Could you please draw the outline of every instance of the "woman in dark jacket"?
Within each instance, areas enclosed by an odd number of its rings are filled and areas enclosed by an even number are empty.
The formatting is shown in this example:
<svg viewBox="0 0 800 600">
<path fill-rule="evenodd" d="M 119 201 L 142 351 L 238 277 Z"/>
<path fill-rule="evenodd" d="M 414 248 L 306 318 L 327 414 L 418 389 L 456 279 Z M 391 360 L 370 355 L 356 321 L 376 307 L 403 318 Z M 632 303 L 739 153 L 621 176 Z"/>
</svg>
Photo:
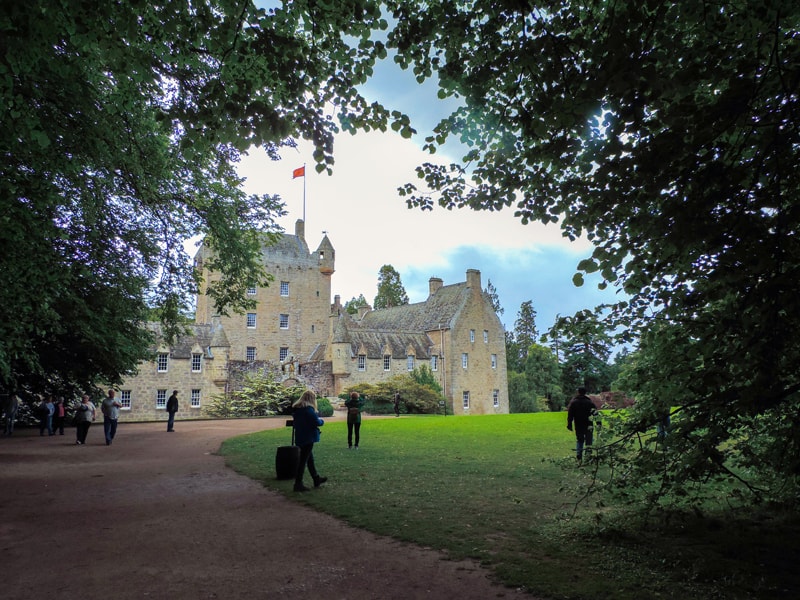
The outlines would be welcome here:
<svg viewBox="0 0 800 600">
<path fill-rule="evenodd" d="M 320 440 L 320 426 L 324 425 L 324 421 L 318 416 L 316 394 L 312 391 L 307 389 L 293 405 L 293 417 L 295 433 L 295 442 L 300 448 L 300 455 L 294 487 L 295 492 L 304 492 L 310 490 L 303 485 L 303 478 L 306 466 L 313 480 L 315 489 L 327 481 L 327 477 L 321 477 L 316 470 L 313 454 L 313 445 Z"/>
<path fill-rule="evenodd" d="M 361 413 L 364 401 L 357 392 L 352 392 L 349 399 L 345 403 L 347 410 L 347 432 L 348 448 L 352 449 L 353 445 L 353 435 L 355 432 L 355 449 L 358 450 L 360 441 Z"/>
</svg>

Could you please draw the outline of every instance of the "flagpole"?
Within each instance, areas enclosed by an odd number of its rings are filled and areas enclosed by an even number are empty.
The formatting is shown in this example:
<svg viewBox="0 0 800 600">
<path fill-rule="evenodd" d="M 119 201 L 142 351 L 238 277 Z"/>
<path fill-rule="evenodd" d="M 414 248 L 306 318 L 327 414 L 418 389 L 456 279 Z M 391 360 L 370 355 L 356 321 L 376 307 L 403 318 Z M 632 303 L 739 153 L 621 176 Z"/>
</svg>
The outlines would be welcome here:
<svg viewBox="0 0 800 600">
<path fill-rule="evenodd" d="M 303 168 L 303 222 L 306 223 L 306 185 L 305 162 Z"/>
</svg>

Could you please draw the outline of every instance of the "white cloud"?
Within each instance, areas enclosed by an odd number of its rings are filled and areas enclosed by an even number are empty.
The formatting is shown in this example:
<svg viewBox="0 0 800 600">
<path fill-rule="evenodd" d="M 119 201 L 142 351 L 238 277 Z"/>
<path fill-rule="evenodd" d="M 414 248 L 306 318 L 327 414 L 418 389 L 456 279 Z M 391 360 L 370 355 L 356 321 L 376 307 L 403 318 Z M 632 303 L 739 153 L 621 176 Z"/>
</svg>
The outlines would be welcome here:
<svg viewBox="0 0 800 600">
<path fill-rule="evenodd" d="M 521 224 L 510 209 L 498 212 L 435 209 L 431 212 L 408 208 L 396 189 L 407 182 L 417 181 L 414 167 L 434 157 L 421 151 L 415 142 L 391 133 L 372 132 L 338 136 L 334 149 L 335 162 L 333 175 L 315 173 L 310 144 L 302 143 L 295 149 L 285 149 L 281 161 L 272 161 L 259 149 L 243 159 L 238 172 L 247 178 L 246 189 L 252 193 L 281 195 L 289 214 L 279 222 L 289 234 L 294 232 L 295 220 L 303 218 L 303 179 L 292 179 L 292 170 L 306 163 L 305 231 L 310 248 L 315 249 L 326 231 L 336 251 L 336 271 L 332 279 L 333 294 L 339 294 L 344 302 L 363 293 L 370 303 L 374 299 L 380 267 L 389 263 L 398 271 L 412 303 L 426 299 L 430 276 L 442 277 L 446 284 L 464 281 L 467 268 L 480 269 L 483 287 L 491 280 L 507 313 L 501 318 L 511 328 L 521 303 L 530 299 L 539 313 L 539 328 L 549 328 L 556 313 L 571 314 L 577 309 L 593 307 L 598 293 L 590 283 L 579 289 L 571 285 L 576 263 L 591 251 L 588 242 L 570 242 L 563 237 L 557 225 Z"/>
</svg>

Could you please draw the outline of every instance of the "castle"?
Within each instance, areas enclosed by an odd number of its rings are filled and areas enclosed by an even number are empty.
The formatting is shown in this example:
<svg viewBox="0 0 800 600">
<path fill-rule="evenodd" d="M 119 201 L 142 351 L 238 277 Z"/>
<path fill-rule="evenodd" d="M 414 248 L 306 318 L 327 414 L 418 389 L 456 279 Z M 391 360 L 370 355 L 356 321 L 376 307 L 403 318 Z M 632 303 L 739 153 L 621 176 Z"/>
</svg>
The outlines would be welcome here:
<svg viewBox="0 0 800 600">
<path fill-rule="evenodd" d="M 356 383 L 374 383 L 428 364 L 456 414 L 492 414 L 509 412 L 504 330 L 487 294 L 482 290 L 480 271 L 468 269 L 465 282 L 447 285 L 439 278 L 430 278 L 428 298 L 423 302 L 378 310 L 363 307 L 355 317 L 346 312 L 337 294 L 331 302 L 331 282 L 335 261 L 335 251 L 326 234 L 315 251 L 310 251 L 305 238 L 304 221 L 297 220 L 294 235 L 284 234 L 276 243 L 262 247 L 262 263 L 274 279 L 271 286 L 246 290 L 256 302 L 256 308 L 244 314 L 219 315 L 207 294 L 198 294 L 195 323 L 188 333 L 169 346 L 163 341 L 157 324 L 150 324 L 156 334 L 155 361 L 141 364 L 137 374 L 120 385 L 121 420 L 149 421 L 166 420 L 166 402 L 173 389 L 179 390 L 180 408 L 177 419 L 202 418 L 204 405 L 214 396 L 230 390 L 235 374 L 268 362 L 282 364 L 285 383 L 299 383 L 317 391 L 318 395 L 334 397 Z M 209 266 L 210 249 L 201 244 L 193 261 L 207 284 L 220 278 Z"/>
</svg>

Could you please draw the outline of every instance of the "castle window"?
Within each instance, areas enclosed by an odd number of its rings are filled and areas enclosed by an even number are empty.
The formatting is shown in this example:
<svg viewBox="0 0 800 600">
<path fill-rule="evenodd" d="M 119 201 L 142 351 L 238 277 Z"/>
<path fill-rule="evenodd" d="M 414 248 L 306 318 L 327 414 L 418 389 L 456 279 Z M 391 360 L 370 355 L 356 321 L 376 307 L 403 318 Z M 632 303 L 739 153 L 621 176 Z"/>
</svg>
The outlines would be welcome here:
<svg viewBox="0 0 800 600">
<path fill-rule="evenodd" d="M 190 397 L 190 406 L 193 408 L 200 408 L 201 404 L 201 389 L 192 389 Z"/>
<path fill-rule="evenodd" d="M 201 372 L 202 368 L 202 353 L 193 353 L 191 363 L 191 369 L 193 373 Z"/>
<path fill-rule="evenodd" d="M 483 333 L 483 335 L 484 343 L 488 343 L 489 339 L 489 334 L 488 330 L 484 330 Z"/>
<path fill-rule="evenodd" d="M 156 397 L 156 409 L 162 409 L 162 410 L 166 408 L 167 390 L 165 389 L 158 389 Z"/>
<path fill-rule="evenodd" d="M 462 353 L 462 368 L 467 370 L 468 366 L 468 353 Z"/>
<path fill-rule="evenodd" d="M 249 362 L 252 362 L 256 360 L 256 348 L 254 347 L 248 346 L 246 349 L 246 356 L 245 360 Z"/>
<path fill-rule="evenodd" d="M 432 371 L 434 371 L 434 372 L 438 370 L 438 355 L 432 355 L 430 361 L 430 366 Z"/>
<path fill-rule="evenodd" d="M 280 314 L 279 321 L 279 325 L 280 329 L 288 329 L 289 327 L 289 315 L 287 314 Z"/>
<path fill-rule="evenodd" d="M 494 389 L 492 393 L 493 406 L 496 408 L 499 407 L 499 391 L 498 389 Z"/>
<path fill-rule="evenodd" d="M 247 313 L 246 318 L 246 324 L 247 328 L 254 328 L 256 327 L 257 319 L 256 313 Z"/>
<path fill-rule="evenodd" d="M 409 371 L 413 371 L 414 369 L 414 359 L 415 359 L 414 355 L 408 355 L 407 358 L 407 370 Z"/>
<path fill-rule="evenodd" d="M 257 290 L 256 286 L 249 286 L 247 289 L 247 295 L 256 295 L 257 291 Z"/>
<path fill-rule="evenodd" d="M 462 394 L 462 401 L 464 410 L 468 410 L 470 406 L 470 392 L 468 391 L 463 391 Z"/>
<path fill-rule="evenodd" d="M 281 362 L 286 360 L 288 356 L 288 351 L 289 351 L 288 347 L 281 347 L 279 350 L 279 359 Z"/>
<path fill-rule="evenodd" d="M 357 358 L 358 364 L 358 371 L 362 371 L 362 372 L 366 370 L 366 356 L 362 354 L 359 354 Z"/>
<path fill-rule="evenodd" d="M 131 390 L 121 390 L 120 397 L 120 402 L 122 406 L 122 410 L 131 410 Z"/>
<path fill-rule="evenodd" d="M 383 370 L 386 371 L 390 371 L 391 367 L 391 355 L 387 355 L 389 354 L 383 356 Z"/>
<path fill-rule="evenodd" d="M 491 357 L 491 367 L 492 369 L 496 369 L 497 367 L 497 356 L 496 354 L 492 354 Z"/>
<path fill-rule="evenodd" d="M 159 373 L 168 371 L 168 360 L 169 356 L 168 353 L 159 353 L 157 357 L 157 370 Z"/>
<path fill-rule="evenodd" d="M 471 343 L 474 343 L 475 339 L 475 330 L 473 329 L 471 329 L 469 334 Z"/>
<path fill-rule="evenodd" d="M 289 282 L 287 281 L 281 281 L 280 284 L 280 296 L 283 297 L 288 297 L 289 295 Z"/>
<path fill-rule="evenodd" d="M 315 326 L 313 323 L 311 326 L 311 332 L 312 334 L 315 333 Z"/>
</svg>

